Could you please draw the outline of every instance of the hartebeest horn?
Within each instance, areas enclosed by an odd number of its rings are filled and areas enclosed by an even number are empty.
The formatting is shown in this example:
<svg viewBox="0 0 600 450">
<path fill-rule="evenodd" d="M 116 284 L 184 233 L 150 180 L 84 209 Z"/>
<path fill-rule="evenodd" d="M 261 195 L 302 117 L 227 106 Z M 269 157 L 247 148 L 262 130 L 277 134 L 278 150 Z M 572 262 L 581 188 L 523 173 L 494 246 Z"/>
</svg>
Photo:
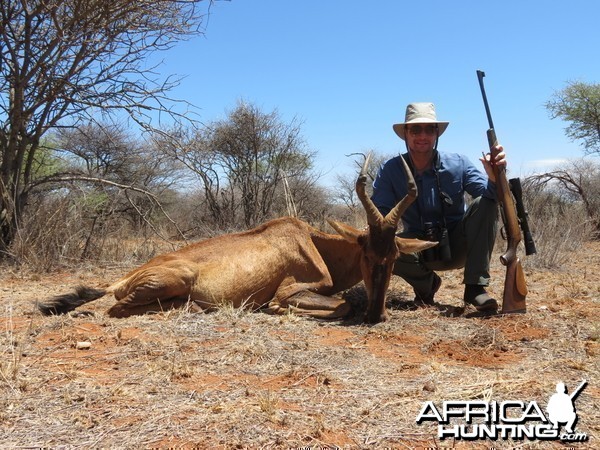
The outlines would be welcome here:
<svg viewBox="0 0 600 450">
<path fill-rule="evenodd" d="M 400 156 L 407 176 L 408 191 L 406 196 L 400 201 L 396 205 L 384 218 L 383 216 L 366 193 L 367 170 L 372 154 L 368 153 L 356 183 L 356 192 L 366 212 L 367 218 L 367 223 L 370 225 L 380 226 L 384 221 L 396 228 L 397 227 L 401 217 L 406 210 L 414 201 L 417 197 L 418 191 L 412 172 L 408 166 L 403 156 Z"/>
<path fill-rule="evenodd" d="M 356 183 L 355 188 L 357 195 L 363 206 L 366 212 L 367 222 L 369 225 L 380 226 L 384 220 L 383 216 L 366 193 L 367 173 L 372 154 L 370 151 L 366 157 L 362 168 Z"/>
<path fill-rule="evenodd" d="M 411 170 L 410 169 L 403 156 L 399 156 L 402 161 L 407 178 L 408 191 L 406 196 L 386 215 L 384 220 L 395 227 L 397 227 L 401 217 L 409 206 L 412 204 L 417 197 L 418 193 L 417 187 Z"/>
</svg>

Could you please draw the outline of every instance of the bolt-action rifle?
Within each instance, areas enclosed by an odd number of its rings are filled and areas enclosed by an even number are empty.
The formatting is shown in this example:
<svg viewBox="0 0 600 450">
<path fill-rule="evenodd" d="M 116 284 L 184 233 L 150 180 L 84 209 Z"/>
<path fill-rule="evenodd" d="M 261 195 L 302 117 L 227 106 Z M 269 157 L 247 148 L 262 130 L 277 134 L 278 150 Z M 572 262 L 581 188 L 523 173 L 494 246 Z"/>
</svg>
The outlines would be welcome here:
<svg viewBox="0 0 600 450">
<path fill-rule="evenodd" d="M 518 178 L 507 180 L 505 166 L 500 166 L 493 164 L 498 153 L 496 147 L 498 143 L 483 83 L 484 72 L 478 69 L 477 73 L 489 125 L 487 132 L 493 170 L 495 175 L 498 200 L 500 207 L 503 224 L 504 235 L 507 241 L 507 249 L 500 257 L 500 261 L 506 268 L 506 273 L 501 314 L 526 312 L 526 303 L 527 287 L 524 272 L 519 258 L 517 254 L 517 248 L 522 239 L 521 231 L 523 232 L 526 255 L 536 254 L 535 245 L 527 221 L 527 213 L 523 205 L 521 184 Z"/>
</svg>

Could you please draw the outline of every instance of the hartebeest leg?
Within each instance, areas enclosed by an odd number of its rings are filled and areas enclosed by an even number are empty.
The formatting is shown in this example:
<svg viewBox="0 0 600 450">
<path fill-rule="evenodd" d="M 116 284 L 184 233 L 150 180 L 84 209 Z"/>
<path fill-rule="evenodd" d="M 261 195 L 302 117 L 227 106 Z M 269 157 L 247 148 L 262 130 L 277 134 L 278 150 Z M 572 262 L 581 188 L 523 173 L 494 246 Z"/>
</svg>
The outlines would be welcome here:
<svg viewBox="0 0 600 450">
<path fill-rule="evenodd" d="M 108 315 L 112 317 L 123 317 L 150 312 L 158 312 L 183 306 L 188 302 L 194 274 L 188 270 L 182 270 L 177 266 L 163 267 L 153 267 L 133 273 L 115 288 L 114 293 L 117 303 L 108 310 Z"/>
<path fill-rule="evenodd" d="M 349 313 L 351 308 L 345 301 L 327 296 L 333 289 L 333 281 L 329 269 L 311 241 L 301 243 L 298 253 L 307 256 L 303 262 L 302 266 L 297 268 L 291 268 L 290 273 L 297 273 L 295 279 L 284 282 L 277 290 L 272 300 L 268 304 L 265 311 L 276 314 L 284 314 L 290 311 L 300 314 L 321 318 L 335 319 L 343 317 Z M 308 270 L 305 263 L 309 263 L 313 266 Z"/>
<path fill-rule="evenodd" d="M 194 310 L 196 308 L 193 303 L 187 299 L 179 298 L 174 299 L 157 300 L 145 305 L 129 305 L 119 301 L 108 310 L 108 314 L 110 317 L 123 318 L 135 315 L 140 315 L 150 313 L 157 313 L 175 309 L 183 308 L 185 306 L 189 303 Z M 198 312 L 202 310 L 197 307 Z"/>
<path fill-rule="evenodd" d="M 351 305 L 345 300 L 322 295 L 308 291 L 302 291 L 292 296 L 277 302 L 271 302 L 266 309 L 266 312 L 274 314 L 285 314 L 289 312 L 302 315 L 306 315 L 317 318 L 326 319 L 339 319 L 348 316 L 351 310 Z"/>
<path fill-rule="evenodd" d="M 314 317 L 325 319 L 340 319 L 347 316 L 350 312 L 352 308 L 348 302 L 340 298 L 330 297 L 312 292 L 307 291 L 303 291 L 285 300 L 282 304 L 293 309 L 298 314 L 305 314 Z"/>
</svg>

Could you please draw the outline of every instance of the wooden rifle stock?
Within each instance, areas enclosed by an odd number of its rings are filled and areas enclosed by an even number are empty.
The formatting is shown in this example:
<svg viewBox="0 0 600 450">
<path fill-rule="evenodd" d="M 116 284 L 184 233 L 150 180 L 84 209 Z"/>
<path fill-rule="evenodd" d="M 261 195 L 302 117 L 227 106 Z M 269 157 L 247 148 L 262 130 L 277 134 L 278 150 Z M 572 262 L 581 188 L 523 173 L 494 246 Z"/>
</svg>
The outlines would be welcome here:
<svg viewBox="0 0 600 450">
<path fill-rule="evenodd" d="M 506 273 L 501 314 L 526 312 L 526 301 L 527 289 L 524 272 L 519 258 L 517 254 L 517 248 L 521 240 L 521 232 L 514 202 L 506 175 L 506 171 L 504 166 L 493 165 L 496 182 L 497 194 L 507 242 L 506 251 L 500 257 L 500 261 L 506 268 Z M 494 161 L 497 154 L 496 148 L 498 144 L 494 130 L 490 128 L 487 132 L 492 161 Z"/>
<path fill-rule="evenodd" d="M 521 239 L 521 231 L 514 201 L 506 174 L 506 166 L 497 166 L 494 162 L 498 152 L 495 148 L 498 144 L 482 80 L 485 75 L 481 70 L 477 72 L 490 127 L 487 131 L 487 135 L 493 169 L 496 180 L 497 195 L 502 217 L 507 244 L 507 249 L 500 257 L 501 262 L 506 268 L 506 273 L 501 314 L 526 312 L 526 296 L 528 292 L 524 272 L 519 258 L 517 254 L 517 248 Z"/>
</svg>

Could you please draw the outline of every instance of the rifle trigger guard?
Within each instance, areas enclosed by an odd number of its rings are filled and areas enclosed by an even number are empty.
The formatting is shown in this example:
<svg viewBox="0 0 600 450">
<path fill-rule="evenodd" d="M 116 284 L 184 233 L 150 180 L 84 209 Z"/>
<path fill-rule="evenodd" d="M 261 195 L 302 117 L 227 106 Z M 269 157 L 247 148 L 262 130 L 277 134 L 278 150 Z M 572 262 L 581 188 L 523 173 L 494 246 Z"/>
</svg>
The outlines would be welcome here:
<svg viewBox="0 0 600 450">
<path fill-rule="evenodd" d="M 502 239 L 506 241 L 508 238 L 506 231 L 505 225 L 500 228 L 500 232 Z"/>
</svg>

